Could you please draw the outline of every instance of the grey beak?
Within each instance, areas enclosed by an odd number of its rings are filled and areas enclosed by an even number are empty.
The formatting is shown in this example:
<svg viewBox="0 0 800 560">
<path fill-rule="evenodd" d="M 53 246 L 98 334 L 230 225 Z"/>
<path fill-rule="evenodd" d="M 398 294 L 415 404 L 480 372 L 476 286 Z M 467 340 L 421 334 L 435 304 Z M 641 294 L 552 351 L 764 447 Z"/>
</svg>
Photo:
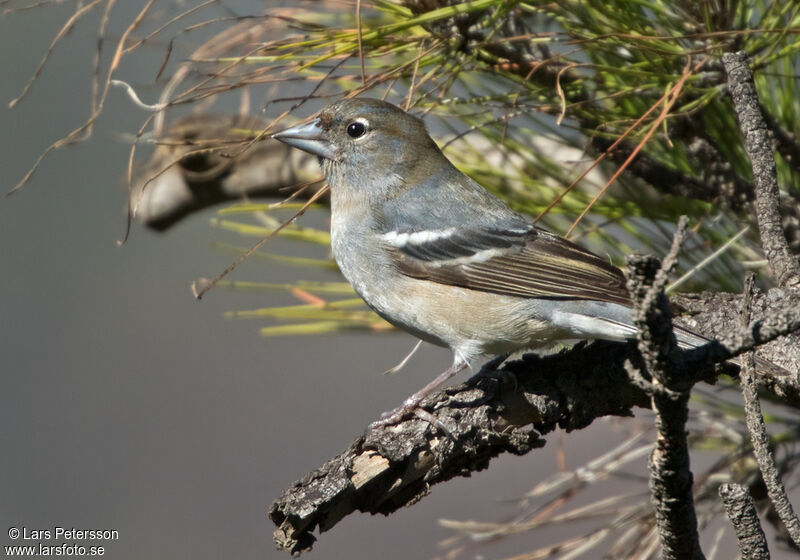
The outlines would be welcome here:
<svg viewBox="0 0 800 560">
<path fill-rule="evenodd" d="M 333 147 L 327 139 L 325 132 L 321 126 L 320 119 L 318 118 L 312 121 L 286 129 L 271 136 L 273 138 L 312 154 L 323 158 L 334 159 L 335 155 Z"/>
</svg>

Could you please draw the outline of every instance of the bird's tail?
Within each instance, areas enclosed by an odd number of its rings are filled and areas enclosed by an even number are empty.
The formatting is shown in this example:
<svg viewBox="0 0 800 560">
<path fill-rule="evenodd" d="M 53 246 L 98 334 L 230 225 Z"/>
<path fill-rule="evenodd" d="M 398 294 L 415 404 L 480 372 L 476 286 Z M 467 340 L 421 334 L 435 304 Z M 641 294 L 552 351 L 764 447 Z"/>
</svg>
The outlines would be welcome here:
<svg viewBox="0 0 800 560">
<path fill-rule="evenodd" d="M 673 325 L 673 329 L 677 342 L 679 348 L 684 349 L 690 349 L 699 347 L 712 341 L 710 339 L 678 325 Z"/>
<path fill-rule="evenodd" d="M 690 349 L 699 347 L 712 341 L 710 339 L 678 325 L 674 325 L 673 329 L 679 348 L 684 349 Z M 770 372 L 774 375 L 782 376 L 793 375 L 790 371 L 767 360 L 756 356 L 755 361 L 757 370 L 766 371 Z M 741 358 L 736 357 L 728 361 L 742 368 L 743 364 Z"/>
</svg>

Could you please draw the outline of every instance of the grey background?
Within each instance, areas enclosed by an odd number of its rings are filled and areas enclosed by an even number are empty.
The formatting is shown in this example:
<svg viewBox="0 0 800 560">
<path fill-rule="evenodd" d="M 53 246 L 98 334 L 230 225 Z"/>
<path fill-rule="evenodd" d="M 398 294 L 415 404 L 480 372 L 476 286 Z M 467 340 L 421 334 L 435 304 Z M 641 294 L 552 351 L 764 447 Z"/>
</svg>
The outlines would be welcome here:
<svg viewBox="0 0 800 560">
<path fill-rule="evenodd" d="M 109 558 L 286 558 L 274 550 L 267 508 L 280 491 L 347 445 L 379 413 L 394 406 L 450 363 L 450 353 L 425 346 L 401 374 L 387 378 L 379 373 L 398 362 L 415 342 L 407 335 L 364 336 L 360 335 L 263 339 L 257 333 L 260 322 L 223 320 L 224 311 L 281 304 L 281 297 L 216 291 L 198 303 L 187 288 L 194 277 L 215 275 L 231 262 L 232 257 L 211 248 L 212 241 L 238 241 L 208 227 L 209 211 L 160 236 L 136 227 L 127 245 L 116 246 L 125 228 L 122 177 L 129 152 L 113 133 L 136 132 L 145 115 L 113 90 L 92 141 L 50 154 L 25 190 L 0 202 L 0 545 L 11 544 L 7 528 L 50 529 L 54 526 L 117 529 L 121 539 L 104 543 Z M 435 522 L 441 517 L 487 521 L 510 518 L 517 510 L 512 500 L 556 470 L 555 446 L 559 441 L 570 469 L 626 437 L 616 423 L 603 421 L 585 431 L 567 436 L 550 435 L 548 448 L 524 458 L 500 457 L 487 472 L 439 486 L 421 503 L 389 518 L 355 515 L 321 538 L 310 558 L 428 558 L 444 554 L 436 543 L 453 535 Z M 80 25 L 57 50 L 30 95 L 12 110 L 0 108 L 0 188 L 10 189 L 47 145 L 81 123 L 88 113 L 90 62 L 95 42 L 92 25 Z M 52 37 L 73 8 L 69 5 L 0 17 L 0 101 L 5 105 L 29 79 Z M 572 526 L 481 545 L 462 556 L 518 554 L 579 530 Z M 277 282 L 312 274 L 249 260 L 236 272 L 235 279 Z M 161 50 L 152 48 L 152 57 L 124 63 L 130 79 L 152 80 Z M 119 2 L 110 37 L 142 2 Z M 285 242 L 272 242 L 271 251 L 288 253 L 308 250 Z M 259 3 L 243 2 L 238 8 L 255 11 Z M 325 215 L 310 216 L 310 223 L 322 224 Z M 332 272 L 319 279 L 338 280 Z"/>
</svg>

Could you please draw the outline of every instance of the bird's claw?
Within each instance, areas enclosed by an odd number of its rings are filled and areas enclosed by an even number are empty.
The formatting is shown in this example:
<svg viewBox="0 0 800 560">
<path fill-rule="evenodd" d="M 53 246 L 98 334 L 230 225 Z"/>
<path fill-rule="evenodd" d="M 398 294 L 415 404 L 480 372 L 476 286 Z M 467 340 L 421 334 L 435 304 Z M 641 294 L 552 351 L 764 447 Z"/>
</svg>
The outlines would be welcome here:
<svg viewBox="0 0 800 560">
<path fill-rule="evenodd" d="M 402 406 L 395 409 L 382 413 L 379 419 L 369 424 L 369 428 L 372 429 L 379 427 L 385 427 L 399 423 L 412 409 Z"/>
<path fill-rule="evenodd" d="M 437 418 L 432 414 L 419 406 L 419 402 L 411 402 L 407 401 L 402 405 L 392 410 L 382 413 L 379 419 L 370 424 L 368 428 L 372 429 L 394 425 L 398 423 L 409 414 L 413 414 L 422 420 L 426 421 L 434 427 L 440 430 L 451 439 L 455 440 L 455 438 L 448 428 Z"/>
</svg>

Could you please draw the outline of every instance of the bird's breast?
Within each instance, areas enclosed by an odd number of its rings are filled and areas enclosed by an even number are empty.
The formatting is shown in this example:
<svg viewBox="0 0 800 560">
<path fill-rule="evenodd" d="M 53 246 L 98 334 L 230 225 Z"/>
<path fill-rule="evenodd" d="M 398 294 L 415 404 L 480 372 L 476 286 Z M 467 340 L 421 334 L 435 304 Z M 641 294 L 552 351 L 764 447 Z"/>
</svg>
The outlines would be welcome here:
<svg viewBox="0 0 800 560">
<path fill-rule="evenodd" d="M 390 281 L 386 276 L 387 270 L 391 265 L 388 256 L 384 254 L 377 242 L 377 236 L 365 225 L 356 221 L 343 219 L 341 215 L 334 212 L 331 224 L 331 244 L 333 255 L 341 272 L 354 289 L 366 302 L 372 308 L 380 311 L 386 307 L 385 292 L 389 287 Z"/>
</svg>

